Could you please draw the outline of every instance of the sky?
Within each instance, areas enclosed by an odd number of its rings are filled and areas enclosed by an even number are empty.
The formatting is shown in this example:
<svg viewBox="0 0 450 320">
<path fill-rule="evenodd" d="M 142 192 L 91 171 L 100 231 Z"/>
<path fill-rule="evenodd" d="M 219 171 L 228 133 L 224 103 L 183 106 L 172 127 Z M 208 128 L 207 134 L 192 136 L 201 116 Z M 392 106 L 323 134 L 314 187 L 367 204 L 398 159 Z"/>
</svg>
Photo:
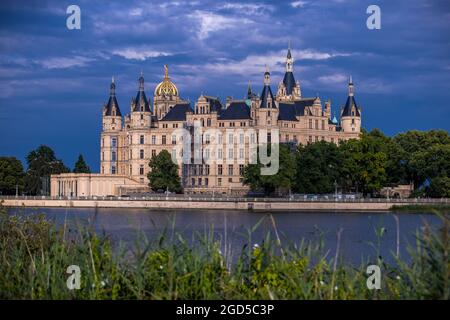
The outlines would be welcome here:
<svg viewBox="0 0 450 320">
<path fill-rule="evenodd" d="M 146 96 L 152 99 L 155 86 L 163 79 L 164 63 L 168 65 L 171 79 L 178 87 L 181 97 L 194 103 L 201 94 L 242 99 L 246 93 L 249 80 L 257 94 L 261 92 L 266 64 L 270 68 L 272 90 L 276 89 L 284 74 L 284 63 L 289 41 L 294 59 L 294 73 L 306 97 L 320 96 L 322 101 L 331 100 L 333 113 L 338 117 L 340 108 L 346 101 L 348 76 L 353 75 L 356 102 L 362 107 L 362 126 L 369 130 L 377 127 L 389 136 L 409 130 L 450 129 L 450 4 L 444 0 L 407 0 L 385 1 L 366 0 L 288 1 L 137 1 L 4 1 L 0 1 L 0 156 L 14 156 L 24 161 L 27 153 L 42 144 L 49 145 L 70 169 L 82 153 L 94 173 L 99 171 L 101 117 L 102 107 L 108 101 L 111 78 L 115 77 L 117 97 L 122 114 L 129 113 L 131 99 L 137 92 L 139 74 L 144 72 Z M 381 10 L 381 30 L 369 30 L 366 25 L 367 6 L 377 4 Z M 79 5 L 81 12 L 81 30 L 68 30 L 66 8 L 72 4 Z"/>
</svg>

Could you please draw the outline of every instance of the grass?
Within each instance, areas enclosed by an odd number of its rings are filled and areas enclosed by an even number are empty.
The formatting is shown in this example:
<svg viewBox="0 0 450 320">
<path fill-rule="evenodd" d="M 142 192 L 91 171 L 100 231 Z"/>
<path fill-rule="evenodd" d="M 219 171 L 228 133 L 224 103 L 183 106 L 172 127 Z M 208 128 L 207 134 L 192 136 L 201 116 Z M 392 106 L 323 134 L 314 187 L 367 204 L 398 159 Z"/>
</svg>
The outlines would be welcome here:
<svg viewBox="0 0 450 320">
<path fill-rule="evenodd" d="M 152 241 L 139 236 L 132 247 L 127 249 L 123 246 L 114 247 L 108 237 L 99 235 L 85 227 L 64 225 L 57 227 L 40 215 L 22 216 L 9 216 L 0 206 L 0 299 L 450 299 L 449 231 L 450 225 L 449 216 L 441 215 L 443 225 L 439 231 L 433 231 L 428 227 L 418 234 L 416 246 L 409 249 L 409 263 L 397 259 L 395 267 L 379 261 L 382 273 L 381 290 L 367 290 L 366 265 L 356 266 L 345 263 L 339 256 L 339 240 L 331 259 L 322 253 L 323 242 L 303 242 L 299 245 L 281 242 L 276 231 L 274 239 L 269 231 L 260 246 L 244 245 L 231 264 L 229 254 L 223 254 L 224 243 L 214 237 L 213 232 L 196 233 L 189 242 L 176 232 L 168 230 Z M 66 272 L 68 265 L 78 265 L 81 270 L 81 288 L 77 290 L 67 290 L 66 281 L 69 276 Z M 250 245 L 251 235 L 256 226 L 247 232 Z"/>
<path fill-rule="evenodd" d="M 396 212 L 403 211 L 407 212 L 412 211 L 420 211 L 418 212 L 428 211 L 432 212 L 433 211 L 450 212 L 450 204 L 419 204 L 415 205 L 394 205 L 391 207 L 391 211 L 398 211 Z"/>
</svg>

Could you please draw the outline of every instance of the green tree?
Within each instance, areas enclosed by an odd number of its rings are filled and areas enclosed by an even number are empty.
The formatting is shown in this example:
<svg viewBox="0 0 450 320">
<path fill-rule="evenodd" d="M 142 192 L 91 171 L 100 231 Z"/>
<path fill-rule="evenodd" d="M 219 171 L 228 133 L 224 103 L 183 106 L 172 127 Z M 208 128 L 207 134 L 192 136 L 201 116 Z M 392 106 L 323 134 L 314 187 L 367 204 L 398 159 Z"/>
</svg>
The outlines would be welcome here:
<svg viewBox="0 0 450 320">
<path fill-rule="evenodd" d="M 16 185 L 18 188 L 17 192 L 23 191 L 24 183 L 24 170 L 21 161 L 13 157 L 0 157 L 0 194 L 9 195 L 16 194 Z"/>
<path fill-rule="evenodd" d="M 340 181 L 340 169 L 342 162 L 342 155 L 336 144 L 323 141 L 317 143 L 309 144 L 305 146 L 301 145 L 298 148 L 296 159 L 296 184 L 295 188 L 296 192 L 305 193 L 328 193 L 333 191 L 335 181 Z"/>
<path fill-rule="evenodd" d="M 279 168 L 276 174 L 272 175 L 261 175 L 261 169 L 263 166 L 258 160 L 258 164 L 249 164 L 245 166 L 242 176 L 244 185 L 248 185 L 252 191 L 262 191 L 266 194 L 272 194 L 276 192 L 280 194 L 289 192 L 293 188 L 295 176 L 296 168 L 294 156 L 286 145 L 280 144 L 279 147 Z"/>
<path fill-rule="evenodd" d="M 49 192 L 49 183 L 50 175 L 53 174 L 67 173 L 71 171 L 65 166 L 61 160 L 57 159 L 53 150 L 49 147 L 41 144 L 37 149 L 30 152 L 26 159 L 28 167 L 25 177 L 25 188 L 28 193 L 36 195 L 37 194 L 44 194 Z"/>
<path fill-rule="evenodd" d="M 166 191 L 167 190 L 178 193 L 182 191 L 182 189 L 179 175 L 178 174 L 178 165 L 172 161 L 171 156 L 167 150 L 162 150 L 159 154 L 153 157 L 152 158 L 149 163 L 150 168 L 150 172 L 148 173 L 149 185 L 153 191 L 162 190 Z"/>
<path fill-rule="evenodd" d="M 436 177 L 432 179 L 430 186 L 427 192 L 427 196 L 438 198 L 442 197 L 446 198 L 450 198 L 450 178 L 447 176 L 444 176 L 440 177 Z"/>
<path fill-rule="evenodd" d="M 76 173 L 91 173 L 89 166 L 86 163 L 82 155 L 83 154 L 80 154 L 74 168 L 73 172 Z"/>
<path fill-rule="evenodd" d="M 383 143 L 383 139 L 381 139 L 376 132 L 373 136 L 371 133 L 364 133 L 359 140 L 352 139 L 341 144 L 340 149 L 342 152 L 343 161 L 341 171 L 341 180 L 344 185 L 348 187 L 353 187 L 356 191 L 361 192 L 365 195 L 378 192 L 387 180 L 386 169 L 387 160 L 386 147 Z"/>
</svg>

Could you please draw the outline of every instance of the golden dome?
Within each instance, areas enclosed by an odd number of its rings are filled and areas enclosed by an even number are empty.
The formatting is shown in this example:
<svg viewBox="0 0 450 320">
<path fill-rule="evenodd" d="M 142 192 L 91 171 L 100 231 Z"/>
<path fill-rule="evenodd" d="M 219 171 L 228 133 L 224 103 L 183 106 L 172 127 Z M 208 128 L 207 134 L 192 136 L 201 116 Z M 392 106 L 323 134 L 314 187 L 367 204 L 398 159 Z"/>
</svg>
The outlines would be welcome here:
<svg viewBox="0 0 450 320">
<path fill-rule="evenodd" d="M 175 84 L 171 82 L 169 77 L 168 74 L 168 66 L 166 65 L 164 66 L 165 70 L 165 75 L 163 81 L 158 84 L 154 92 L 155 96 L 164 96 L 169 95 L 178 96 L 178 90 Z"/>
</svg>

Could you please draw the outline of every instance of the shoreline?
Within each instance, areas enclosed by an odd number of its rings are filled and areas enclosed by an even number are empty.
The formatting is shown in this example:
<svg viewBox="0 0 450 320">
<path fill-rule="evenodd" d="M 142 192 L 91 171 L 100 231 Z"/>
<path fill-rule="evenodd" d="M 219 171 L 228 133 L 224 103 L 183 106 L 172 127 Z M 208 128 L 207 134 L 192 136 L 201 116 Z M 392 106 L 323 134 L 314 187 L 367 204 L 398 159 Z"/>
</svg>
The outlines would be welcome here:
<svg viewBox="0 0 450 320">
<path fill-rule="evenodd" d="M 78 208 L 137 208 L 160 209 L 206 209 L 229 210 L 268 211 L 292 210 L 293 211 L 314 211 L 335 210 L 358 211 L 403 211 L 401 207 L 418 209 L 425 208 L 430 211 L 434 206 L 437 210 L 439 207 L 448 208 L 448 201 L 436 202 L 432 203 L 428 202 L 404 201 L 400 202 L 380 201 L 351 202 L 333 201 L 290 201 L 286 200 L 282 201 L 273 200 L 269 201 L 253 201 L 250 199 L 229 200 L 225 201 L 213 200 L 208 201 L 197 199 L 178 199 L 156 200 L 130 199 L 126 200 L 78 199 L 15 199 L 4 199 L 0 201 L 2 206 L 7 207 L 33 207 L 37 208 L 41 207 Z"/>
</svg>

